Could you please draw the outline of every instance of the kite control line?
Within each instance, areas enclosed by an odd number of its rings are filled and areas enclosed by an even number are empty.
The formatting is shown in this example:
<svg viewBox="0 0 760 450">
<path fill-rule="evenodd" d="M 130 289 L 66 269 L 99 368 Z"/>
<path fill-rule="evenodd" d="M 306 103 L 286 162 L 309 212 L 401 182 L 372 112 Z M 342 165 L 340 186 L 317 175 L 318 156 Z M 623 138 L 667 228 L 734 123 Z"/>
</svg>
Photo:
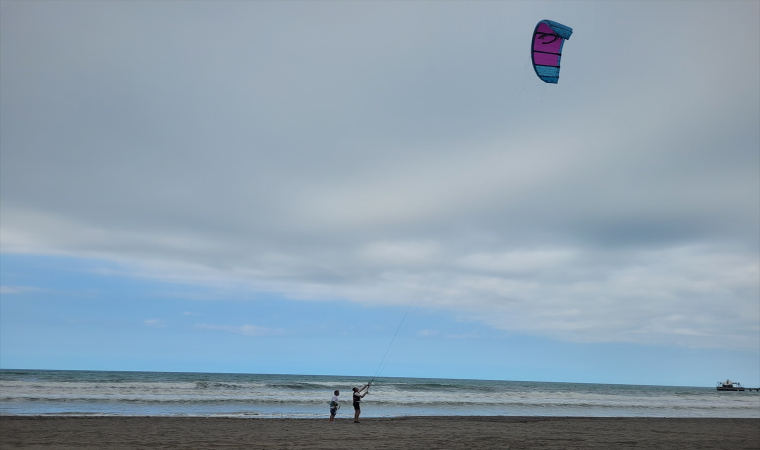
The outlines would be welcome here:
<svg viewBox="0 0 760 450">
<path fill-rule="evenodd" d="M 533 32 L 531 42 L 531 61 L 536 74 L 544 83 L 554 84 L 558 83 L 560 71 L 560 62 L 565 41 L 569 39 L 573 32 L 571 27 L 549 20 L 541 20 L 536 26 Z M 416 292 L 384 355 L 372 379 L 370 384 L 379 376 L 385 360 L 414 303 L 418 304 L 427 293 L 436 276 L 434 275 L 422 296 L 418 299 Z M 468 184 L 468 191 L 471 186 L 472 180 Z M 545 90 L 542 94 L 541 104 L 542 104 Z"/>
</svg>

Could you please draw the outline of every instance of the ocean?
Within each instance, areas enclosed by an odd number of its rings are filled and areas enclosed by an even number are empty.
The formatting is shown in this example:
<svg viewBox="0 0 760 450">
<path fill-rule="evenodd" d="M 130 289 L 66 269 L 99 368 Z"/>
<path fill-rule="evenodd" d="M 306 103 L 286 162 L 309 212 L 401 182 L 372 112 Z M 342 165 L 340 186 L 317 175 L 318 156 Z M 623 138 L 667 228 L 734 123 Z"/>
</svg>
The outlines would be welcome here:
<svg viewBox="0 0 760 450">
<path fill-rule="evenodd" d="M 0 370 L 0 415 L 129 416 L 195 416 L 283 418 L 327 418 L 330 399 L 334 390 L 339 388 L 343 402 L 337 418 L 352 417 L 351 388 L 370 381 L 365 377 L 293 375 L 88 371 Z M 466 415 L 627 417 L 689 417 L 760 418 L 760 395 L 756 392 L 719 392 L 713 387 L 685 387 L 447 379 L 405 378 L 383 378 L 375 380 L 362 405 L 362 417 L 374 417 Z"/>
</svg>

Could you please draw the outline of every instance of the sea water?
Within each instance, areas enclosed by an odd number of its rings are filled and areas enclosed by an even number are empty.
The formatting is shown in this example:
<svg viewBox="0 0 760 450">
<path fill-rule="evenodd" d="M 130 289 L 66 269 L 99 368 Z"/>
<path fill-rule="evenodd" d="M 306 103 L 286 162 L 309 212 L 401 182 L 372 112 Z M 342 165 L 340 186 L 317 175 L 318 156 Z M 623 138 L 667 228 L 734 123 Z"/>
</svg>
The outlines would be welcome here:
<svg viewBox="0 0 760 450">
<path fill-rule="evenodd" d="M 0 415 L 102 415 L 326 418 L 333 390 L 340 389 L 343 402 L 337 417 L 352 417 L 351 388 L 370 381 L 365 377 L 336 376 L 136 372 L 13 370 L 0 370 Z M 760 418 L 760 395 L 755 392 L 719 392 L 713 387 L 684 387 L 476 380 L 408 378 L 376 378 L 362 405 L 362 417 L 386 417 L 420 415 L 468 415 L 638 417 L 691 417 Z"/>
</svg>

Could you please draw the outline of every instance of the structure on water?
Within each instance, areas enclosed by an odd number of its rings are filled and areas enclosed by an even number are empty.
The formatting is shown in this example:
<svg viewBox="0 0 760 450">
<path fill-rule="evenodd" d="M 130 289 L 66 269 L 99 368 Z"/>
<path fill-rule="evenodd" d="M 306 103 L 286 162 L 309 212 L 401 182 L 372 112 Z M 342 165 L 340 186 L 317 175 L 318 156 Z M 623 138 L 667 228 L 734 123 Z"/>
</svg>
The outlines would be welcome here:
<svg viewBox="0 0 760 450">
<path fill-rule="evenodd" d="M 717 383 L 717 391 L 759 391 L 760 393 L 760 388 L 746 388 L 742 386 L 740 382 L 734 382 L 729 379 L 725 380 L 727 381 Z"/>
</svg>

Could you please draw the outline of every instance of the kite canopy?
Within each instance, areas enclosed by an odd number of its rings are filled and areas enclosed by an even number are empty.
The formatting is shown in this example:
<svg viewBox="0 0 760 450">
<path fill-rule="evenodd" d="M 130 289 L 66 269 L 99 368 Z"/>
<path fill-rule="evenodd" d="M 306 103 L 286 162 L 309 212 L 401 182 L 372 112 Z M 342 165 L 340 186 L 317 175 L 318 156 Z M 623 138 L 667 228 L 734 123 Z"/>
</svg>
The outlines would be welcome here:
<svg viewBox="0 0 760 450">
<path fill-rule="evenodd" d="M 535 72 L 540 79 L 547 83 L 558 83 L 562 50 L 565 40 L 569 39 L 573 31 L 572 28 L 566 26 L 550 20 L 541 20 L 534 30 L 531 47 L 532 61 Z"/>
</svg>

